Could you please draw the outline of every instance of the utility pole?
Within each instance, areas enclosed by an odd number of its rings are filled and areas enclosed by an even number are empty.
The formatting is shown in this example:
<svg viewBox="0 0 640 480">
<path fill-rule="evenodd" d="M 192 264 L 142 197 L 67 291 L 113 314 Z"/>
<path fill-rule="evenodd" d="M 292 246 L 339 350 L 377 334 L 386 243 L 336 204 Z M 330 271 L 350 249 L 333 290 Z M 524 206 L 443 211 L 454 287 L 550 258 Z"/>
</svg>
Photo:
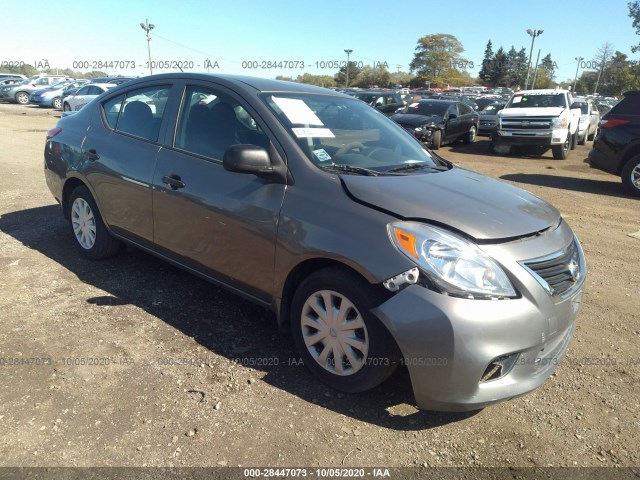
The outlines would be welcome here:
<svg viewBox="0 0 640 480">
<path fill-rule="evenodd" d="M 150 31 L 154 29 L 156 25 L 152 24 L 149 24 L 148 19 L 146 19 L 145 23 L 140 23 L 141 28 L 146 31 L 146 37 L 148 44 L 148 64 L 149 66 L 150 74 L 153 74 L 152 64 L 151 60 L 150 43 L 151 40 Z"/>
<path fill-rule="evenodd" d="M 537 30 L 527 29 L 526 31 L 532 38 L 528 66 L 527 75 L 525 83 L 525 90 L 527 89 L 528 85 L 531 67 L 532 55 L 535 38 L 543 33 L 543 30 Z"/>
<path fill-rule="evenodd" d="M 541 50 L 539 49 L 535 66 L 533 80 L 531 85 L 531 89 L 533 89 L 535 88 L 535 84 L 537 77 L 538 67 L 540 54 Z"/>
<path fill-rule="evenodd" d="M 347 55 L 347 60 L 346 79 L 346 84 L 345 88 L 348 88 L 349 84 L 349 76 L 350 60 L 349 62 L 350 54 L 354 51 L 351 49 L 345 49 L 344 51 Z"/>
<path fill-rule="evenodd" d="M 577 62 L 576 72 L 572 89 L 573 93 L 575 94 L 576 87 L 577 81 L 578 72 L 580 64 L 580 62 L 585 58 L 583 57 L 574 57 Z"/>
</svg>

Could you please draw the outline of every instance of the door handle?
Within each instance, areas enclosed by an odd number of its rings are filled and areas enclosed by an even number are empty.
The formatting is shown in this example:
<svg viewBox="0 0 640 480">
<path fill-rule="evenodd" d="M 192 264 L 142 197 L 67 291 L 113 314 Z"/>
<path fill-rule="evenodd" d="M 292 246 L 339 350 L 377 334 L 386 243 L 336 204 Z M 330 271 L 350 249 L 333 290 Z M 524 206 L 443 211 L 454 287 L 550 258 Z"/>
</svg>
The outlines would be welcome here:
<svg viewBox="0 0 640 480">
<path fill-rule="evenodd" d="M 100 157 L 95 149 L 90 149 L 84 152 L 87 159 L 92 161 L 96 161 L 100 159 Z"/>
<path fill-rule="evenodd" d="M 172 190 L 176 190 L 182 188 L 183 188 L 187 185 L 182 181 L 180 176 L 175 174 L 171 174 L 171 175 L 164 176 L 162 179 L 163 183 L 164 183 L 170 186 Z"/>
</svg>

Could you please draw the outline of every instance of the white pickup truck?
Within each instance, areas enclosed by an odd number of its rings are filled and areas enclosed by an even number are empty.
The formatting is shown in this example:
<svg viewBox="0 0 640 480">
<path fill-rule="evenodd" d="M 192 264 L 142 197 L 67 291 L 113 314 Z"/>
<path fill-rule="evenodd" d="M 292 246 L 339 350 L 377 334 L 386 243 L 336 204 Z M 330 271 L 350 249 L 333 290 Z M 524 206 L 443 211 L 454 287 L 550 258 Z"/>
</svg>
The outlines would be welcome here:
<svg viewBox="0 0 640 480">
<path fill-rule="evenodd" d="M 565 159 L 575 146 L 581 110 L 579 105 L 574 104 L 571 92 L 567 90 L 555 89 L 521 91 L 514 93 L 503 110 L 498 113 L 498 123 L 497 128 L 491 138 L 493 148 L 495 152 L 509 154 L 512 146 L 535 146 L 551 148 L 555 159 Z"/>
</svg>

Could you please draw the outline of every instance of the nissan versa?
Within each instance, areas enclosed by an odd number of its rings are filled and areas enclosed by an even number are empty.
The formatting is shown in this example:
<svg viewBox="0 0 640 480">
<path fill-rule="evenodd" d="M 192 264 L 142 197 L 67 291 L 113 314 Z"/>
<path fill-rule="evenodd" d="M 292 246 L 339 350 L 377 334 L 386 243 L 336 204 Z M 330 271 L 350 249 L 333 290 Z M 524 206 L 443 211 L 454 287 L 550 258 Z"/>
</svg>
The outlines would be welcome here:
<svg viewBox="0 0 640 480">
<path fill-rule="evenodd" d="M 179 73 L 156 75 L 132 81 L 107 91 L 75 114 L 62 118 L 47 136 L 44 165 L 47 184 L 62 208 L 80 253 L 94 260 L 116 255 L 124 243 L 143 249 L 274 311 L 280 324 L 290 324 L 295 344 L 310 371 L 333 388 L 348 392 L 362 392 L 383 383 L 401 363 L 408 367 L 418 407 L 435 410 L 473 410 L 530 392 L 552 374 L 573 336 L 586 274 L 583 252 L 577 238 L 556 209 L 528 192 L 458 167 L 427 150 L 406 130 L 357 99 L 309 85 L 237 76 Z"/>
</svg>

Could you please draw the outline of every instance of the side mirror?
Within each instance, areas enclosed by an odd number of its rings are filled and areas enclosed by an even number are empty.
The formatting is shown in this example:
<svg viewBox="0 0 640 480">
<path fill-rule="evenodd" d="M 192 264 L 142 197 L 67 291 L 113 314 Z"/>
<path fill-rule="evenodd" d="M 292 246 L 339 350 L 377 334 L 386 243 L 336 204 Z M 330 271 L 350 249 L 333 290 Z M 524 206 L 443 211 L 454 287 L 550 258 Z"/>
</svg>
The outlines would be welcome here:
<svg viewBox="0 0 640 480">
<path fill-rule="evenodd" d="M 223 158 L 223 166 L 225 170 L 233 172 L 260 175 L 271 174 L 273 170 L 268 152 L 264 148 L 254 145 L 240 144 L 230 146 L 225 152 Z"/>
</svg>

